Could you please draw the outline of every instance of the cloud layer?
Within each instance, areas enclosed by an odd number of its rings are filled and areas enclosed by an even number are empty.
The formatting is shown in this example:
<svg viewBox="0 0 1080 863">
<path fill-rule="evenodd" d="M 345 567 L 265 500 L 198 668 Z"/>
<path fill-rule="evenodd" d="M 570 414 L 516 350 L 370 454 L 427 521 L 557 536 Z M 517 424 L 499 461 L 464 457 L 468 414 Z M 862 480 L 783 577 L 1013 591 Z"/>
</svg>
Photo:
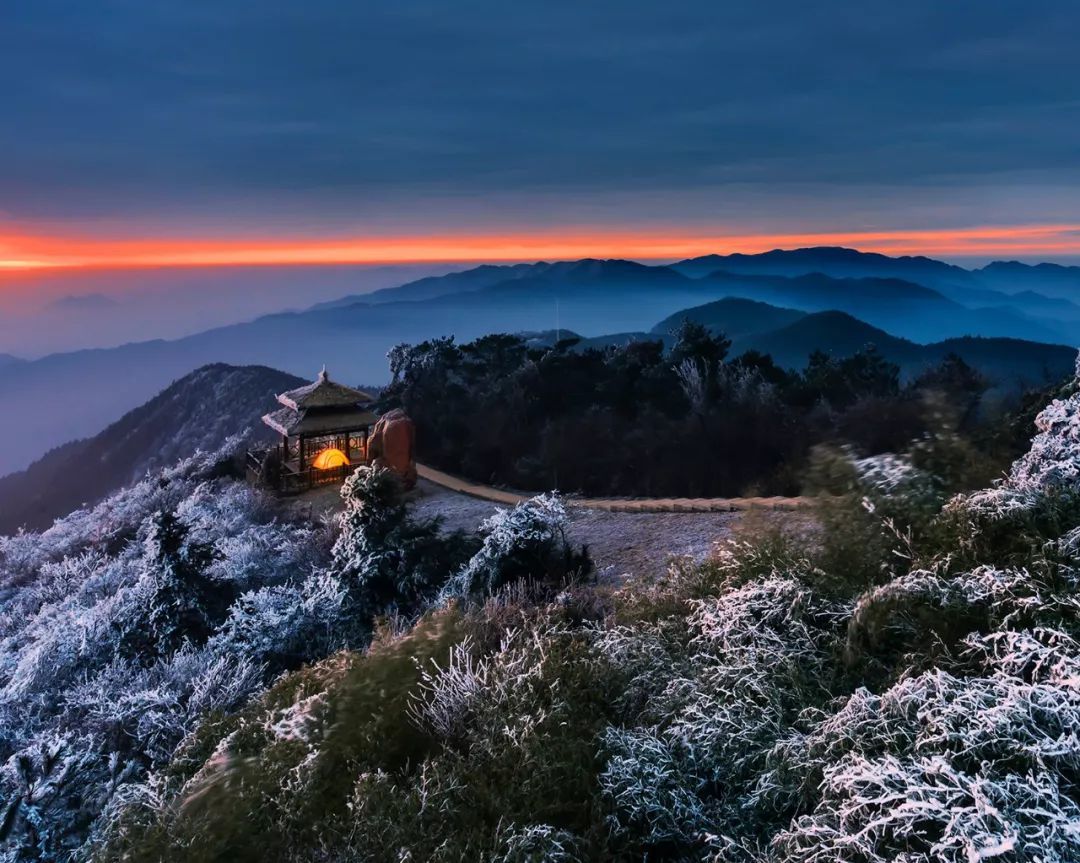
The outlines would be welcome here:
<svg viewBox="0 0 1080 863">
<path fill-rule="evenodd" d="M 0 80 L 8 82 L 0 134 L 0 203 L 10 221 L 74 221 L 92 225 L 145 220 L 177 229 L 249 220 L 263 230 L 275 220 L 316 233 L 331 225 L 433 229 L 455 215 L 481 223 L 556 224 L 560 221 L 746 219 L 759 225 L 797 216 L 807 224 L 945 224 L 978 221 L 1080 221 L 1076 190 L 1080 134 L 1080 13 L 1073 2 L 825 2 L 718 3 L 713 0 L 497 0 L 332 2 L 328 0 L 222 0 L 178 3 L 173 0 L 35 0 L 7 7 L 0 31 Z"/>
</svg>

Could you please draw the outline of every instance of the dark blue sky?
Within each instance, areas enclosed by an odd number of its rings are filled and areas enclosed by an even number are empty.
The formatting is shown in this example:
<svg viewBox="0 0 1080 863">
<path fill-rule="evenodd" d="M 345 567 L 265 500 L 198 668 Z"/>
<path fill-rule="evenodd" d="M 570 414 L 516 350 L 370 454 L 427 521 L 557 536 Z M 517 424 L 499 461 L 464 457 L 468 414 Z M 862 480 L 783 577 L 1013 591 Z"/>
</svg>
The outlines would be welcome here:
<svg viewBox="0 0 1080 863">
<path fill-rule="evenodd" d="M 481 226 L 690 222 L 800 228 L 928 227 L 996 223 L 1080 221 L 1080 4 L 1073 2 L 717 2 L 713 0 L 457 0 L 453 2 L 272 0 L 6 0 L 0 13 L 0 79 L 4 84 L 4 121 L 0 126 L 0 216 L 10 223 L 68 223 L 85 229 L 182 232 L 226 225 L 233 232 L 436 229 L 449 223 Z"/>
</svg>

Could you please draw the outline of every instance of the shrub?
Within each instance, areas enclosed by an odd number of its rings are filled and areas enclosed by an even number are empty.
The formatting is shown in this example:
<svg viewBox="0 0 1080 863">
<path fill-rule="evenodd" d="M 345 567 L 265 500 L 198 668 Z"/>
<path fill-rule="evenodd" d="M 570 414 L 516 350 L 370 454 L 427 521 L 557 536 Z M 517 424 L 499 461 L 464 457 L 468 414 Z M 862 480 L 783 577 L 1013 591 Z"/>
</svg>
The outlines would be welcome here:
<svg viewBox="0 0 1080 863">
<path fill-rule="evenodd" d="M 509 510 L 499 510 L 482 524 L 483 545 L 450 581 L 443 590 L 443 597 L 491 595 L 505 585 L 517 580 L 535 580 L 560 585 L 582 579 L 592 571 L 592 563 L 585 548 L 575 552 L 568 544 L 565 533 L 566 513 L 561 501 L 554 493 L 533 497 Z"/>
<path fill-rule="evenodd" d="M 461 534 L 442 535 L 438 520 L 419 521 L 410 517 L 399 480 L 393 472 L 384 468 L 361 466 L 347 479 L 340 490 L 345 509 L 341 517 L 341 532 L 333 548 L 332 571 L 346 587 L 354 604 L 356 617 L 368 616 L 398 606 L 408 613 L 418 611 L 467 556 L 471 543 Z"/>
</svg>

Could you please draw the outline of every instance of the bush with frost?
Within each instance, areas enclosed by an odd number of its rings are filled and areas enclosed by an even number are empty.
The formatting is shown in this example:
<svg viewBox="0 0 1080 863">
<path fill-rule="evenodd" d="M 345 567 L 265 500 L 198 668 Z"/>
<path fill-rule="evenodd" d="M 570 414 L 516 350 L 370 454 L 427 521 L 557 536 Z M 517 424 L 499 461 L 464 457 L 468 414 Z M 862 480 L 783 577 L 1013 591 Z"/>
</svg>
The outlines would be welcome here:
<svg viewBox="0 0 1080 863">
<path fill-rule="evenodd" d="M 694 601 L 687 619 L 682 661 L 673 664 L 652 633 L 636 645 L 632 634 L 617 630 L 601 639 L 600 649 L 613 658 L 641 688 L 651 685 L 651 691 L 636 696 L 639 706 L 635 723 L 609 728 L 603 740 L 607 758 L 600 782 L 610 808 L 609 822 L 614 832 L 643 853 L 663 849 L 705 847 L 709 836 L 753 833 L 754 818 L 745 811 L 745 788 L 761 767 L 764 757 L 806 701 L 823 697 L 823 677 L 835 608 L 815 600 L 800 581 L 775 575 L 729 589 L 714 598 Z"/>
<path fill-rule="evenodd" d="M 1055 400 L 1038 415 L 1035 422 L 1037 432 L 1027 453 L 1015 462 L 1008 474 L 991 488 L 952 499 L 945 508 L 945 516 L 951 525 L 958 544 L 966 548 L 978 548 L 1006 553 L 1029 554 L 1033 546 L 1071 530 L 1080 519 L 1080 393 L 1074 385 L 1072 394 Z"/>
<path fill-rule="evenodd" d="M 419 610 L 445 582 L 449 573 L 459 566 L 470 549 L 470 542 L 460 533 L 444 534 L 437 519 L 421 520 L 410 517 L 399 479 L 391 470 L 377 467 L 359 467 L 343 484 L 341 491 L 344 508 L 340 521 L 341 530 L 333 548 L 332 571 L 347 589 L 358 614 L 372 615 L 396 606 L 409 613 Z"/>
<path fill-rule="evenodd" d="M 532 824 L 521 826 L 510 824 L 501 831 L 496 841 L 496 847 L 490 858 L 490 863 L 580 863 L 577 838 L 571 833 L 546 824 Z"/>
<path fill-rule="evenodd" d="M 566 540 L 567 515 L 563 502 L 557 495 L 548 493 L 531 498 L 507 510 L 498 510 L 480 526 L 484 544 L 447 584 L 442 593 L 444 598 L 491 595 L 505 585 L 519 579 L 552 581 L 579 580 L 590 573 L 592 566 L 586 548 L 576 552 Z"/>
<path fill-rule="evenodd" d="M 219 631 L 211 640 L 212 648 L 224 653 L 238 652 L 276 669 L 295 667 L 303 662 L 322 657 L 348 644 L 353 633 L 351 624 L 342 618 L 348 592 L 339 579 L 328 573 L 318 572 L 299 582 L 266 586 L 242 594 L 232 605 Z"/>
<path fill-rule="evenodd" d="M 759 780 L 757 794 L 781 808 L 810 804 L 810 810 L 776 835 L 773 845 L 779 859 L 795 861 L 883 861 L 902 858 L 919 861 L 1022 860 L 1067 861 L 1080 855 L 1080 809 L 1071 787 L 1080 759 L 1076 730 L 1080 725 L 1080 698 L 1074 686 L 1080 666 L 1076 640 L 1060 631 L 1039 630 L 971 635 L 963 645 L 973 673 L 959 676 L 938 669 L 905 679 L 877 695 L 861 689 L 833 710 L 815 711 L 802 717 L 802 730 L 776 746 L 769 769 Z"/>
<path fill-rule="evenodd" d="M 151 771 L 167 767 L 180 743 L 209 715 L 233 711 L 266 684 L 282 651 L 314 658 L 333 645 L 322 635 L 332 623 L 337 595 L 316 571 L 326 563 L 328 546 L 321 526 L 282 520 L 277 504 L 229 476 L 230 446 L 217 453 L 201 453 L 121 491 L 91 509 L 79 510 L 43 532 L 0 538 L 0 763 L 1 860 L 82 858 L 103 824 L 100 816 L 134 793 Z M 292 590 L 286 601 L 274 593 Z"/>
</svg>

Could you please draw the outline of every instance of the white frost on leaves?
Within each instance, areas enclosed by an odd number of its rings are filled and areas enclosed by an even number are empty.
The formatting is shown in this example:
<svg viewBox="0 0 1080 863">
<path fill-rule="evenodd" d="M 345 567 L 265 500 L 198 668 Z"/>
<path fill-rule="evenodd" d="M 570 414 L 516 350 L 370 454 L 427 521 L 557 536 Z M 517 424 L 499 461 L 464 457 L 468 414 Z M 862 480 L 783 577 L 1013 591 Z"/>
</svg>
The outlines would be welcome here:
<svg viewBox="0 0 1080 863">
<path fill-rule="evenodd" d="M 495 850 L 488 859 L 490 863 L 579 863 L 583 858 L 579 855 L 578 842 L 571 832 L 545 824 L 520 825 L 510 824 L 502 827 L 497 837 Z"/>
<path fill-rule="evenodd" d="M 813 690 L 827 654 L 820 635 L 808 618 L 831 610 L 814 607 L 805 586 L 793 579 L 775 575 L 726 591 L 719 596 L 693 602 L 683 635 L 648 626 L 639 636 L 633 629 L 615 628 L 598 639 L 597 650 L 631 679 L 632 701 L 638 702 L 639 722 L 633 727 L 612 726 L 603 737 L 607 760 L 600 777 L 601 789 L 610 807 L 609 823 L 615 834 L 643 836 L 648 843 L 682 842 L 707 843 L 707 837 L 725 835 L 729 813 L 742 807 L 742 788 L 747 784 L 809 690 Z"/>
<path fill-rule="evenodd" d="M 304 658 L 307 649 L 324 647 L 340 601 L 340 588 L 315 568 L 326 561 L 328 542 L 320 527 L 277 522 L 275 505 L 249 486 L 223 477 L 218 465 L 232 454 L 229 448 L 216 453 L 201 453 L 115 494 L 91 509 L 79 510 L 44 531 L 0 538 L 0 685 L 0 792 L 11 833 L 0 859 L 6 861 L 21 848 L 37 847 L 44 860 L 83 856 L 102 825 L 128 805 L 155 798 L 148 777 L 169 763 L 176 749 L 207 713 L 233 711 L 268 683 L 266 657 L 286 650 Z M 153 526 L 160 511 L 176 514 L 187 532 L 186 542 L 212 545 L 215 553 L 204 573 L 207 584 L 240 595 L 217 634 L 199 645 L 185 640 L 167 649 L 155 645 L 149 615 L 169 616 L 183 611 L 155 604 L 174 599 L 165 590 L 172 573 L 161 570 Z"/>
<path fill-rule="evenodd" d="M 482 547 L 448 583 L 442 594 L 444 599 L 463 596 L 492 594 L 504 584 L 503 574 L 508 562 L 532 550 L 550 546 L 564 538 L 567 519 L 565 505 L 557 494 L 547 493 L 529 499 L 507 510 L 498 510 L 481 524 L 480 533 L 485 537 Z"/>
<path fill-rule="evenodd" d="M 964 512 L 992 521 L 1000 521 L 1022 517 L 1037 507 L 1048 492 L 1069 495 L 1080 494 L 1080 387 L 1074 394 L 1062 399 L 1056 399 L 1039 414 L 1035 422 L 1037 433 L 1031 443 L 1030 450 L 1013 464 L 1007 476 L 992 488 L 955 498 L 949 505 L 950 510 Z"/>
<path fill-rule="evenodd" d="M 474 659 L 471 641 L 467 639 L 451 647 L 449 659 L 445 666 L 439 666 L 434 660 L 420 669 L 421 675 L 417 690 L 413 693 L 409 711 L 412 719 L 421 730 L 428 731 L 445 740 L 456 740 L 463 736 L 471 715 L 471 707 L 487 694 L 491 686 L 491 667 L 486 661 Z"/>
<path fill-rule="evenodd" d="M 954 573 L 947 558 L 872 589 L 848 608 L 848 639 L 891 633 L 912 649 L 915 664 L 877 692 L 865 687 L 829 701 L 827 672 L 842 642 L 842 631 L 831 644 L 827 632 L 837 610 L 818 608 L 807 584 L 773 572 L 752 583 L 723 589 L 719 597 L 693 602 L 688 618 L 612 627 L 598 639 L 598 647 L 628 681 L 622 705 L 626 718 L 604 734 L 606 761 L 600 779 L 613 833 L 654 846 L 699 849 L 688 857 L 708 860 L 709 842 L 722 835 L 726 844 L 714 859 L 781 863 L 1019 863 L 1072 863 L 1080 858 L 1080 808 L 1074 780 L 1080 773 L 1080 569 L 1080 527 L 1059 538 L 1045 537 L 1048 558 L 1001 565 L 991 560 Z M 1027 513 L 1050 495 L 1074 492 L 1080 463 L 1075 396 L 1044 410 L 1031 451 L 996 489 L 952 501 L 952 508 L 994 519 Z M 907 494 L 915 475 L 901 462 L 887 457 L 858 465 L 861 480 L 880 494 Z M 967 626 L 937 665 L 926 661 L 924 639 L 938 639 L 927 624 Z M 737 569 L 741 550 L 733 545 L 720 568 Z M 771 837 L 768 848 L 753 848 L 753 842 Z"/>
<path fill-rule="evenodd" d="M 267 730 L 278 740 L 312 743 L 312 736 L 320 721 L 319 712 L 327 702 L 327 694 L 323 691 L 297 701 L 286 707 L 269 719 L 266 724 Z"/>
<path fill-rule="evenodd" d="M 852 458 L 851 463 L 859 480 L 872 491 L 884 495 L 891 495 L 905 492 L 922 485 L 928 481 L 928 475 L 918 469 L 905 457 L 890 453 L 886 453 L 863 458 Z"/>
<path fill-rule="evenodd" d="M 1035 423 L 1038 433 L 1033 439 L 1029 451 L 1014 464 L 1009 476 L 1010 483 L 1017 486 L 1035 487 L 1041 490 L 1056 488 L 1075 490 L 1080 478 L 1080 393 L 1066 399 L 1054 401 L 1038 415 Z"/>
</svg>

